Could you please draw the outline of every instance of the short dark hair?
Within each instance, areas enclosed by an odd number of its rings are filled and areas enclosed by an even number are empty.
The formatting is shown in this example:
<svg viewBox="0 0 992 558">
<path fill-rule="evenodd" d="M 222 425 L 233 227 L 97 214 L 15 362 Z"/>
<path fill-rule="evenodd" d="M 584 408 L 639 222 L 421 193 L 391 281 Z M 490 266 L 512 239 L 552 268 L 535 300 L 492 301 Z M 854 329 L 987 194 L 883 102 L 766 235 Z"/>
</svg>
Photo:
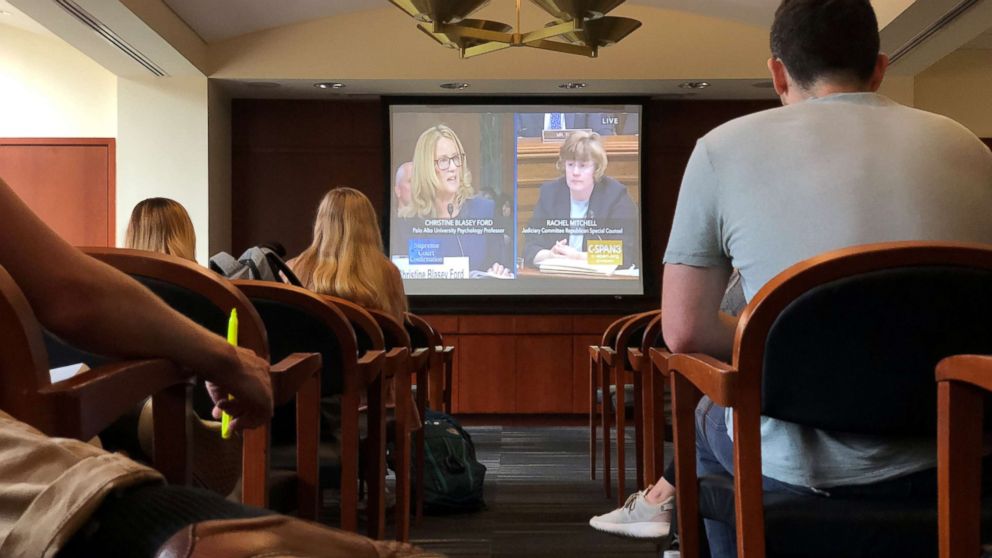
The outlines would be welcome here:
<svg viewBox="0 0 992 558">
<path fill-rule="evenodd" d="M 855 79 L 863 83 L 868 82 L 874 71 L 880 47 L 877 18 L 868 0 L 783 0 L 776 12 L 770 35 L 772 55 L 783 62 L 790 75 L 800 87 L 807 88 L 822 78 L 846 80 Z"/>
</svg>

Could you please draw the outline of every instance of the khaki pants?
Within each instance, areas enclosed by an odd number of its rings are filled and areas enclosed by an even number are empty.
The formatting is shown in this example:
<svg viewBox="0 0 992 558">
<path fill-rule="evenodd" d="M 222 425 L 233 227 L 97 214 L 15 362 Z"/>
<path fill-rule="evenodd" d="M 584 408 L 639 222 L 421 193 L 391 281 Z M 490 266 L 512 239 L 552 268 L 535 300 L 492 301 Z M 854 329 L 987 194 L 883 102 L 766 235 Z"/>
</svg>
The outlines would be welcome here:
<svg viewBox="0 0 992 558">
<path fill-rule="evenodd" d="M 80 527 L 84 525 L 110 492 L 119 488 L 149 482 L 163 482 L 162 476 L 156 471 L 119 455 L 109 453 L 79 440 L 52 438 L 0 411 L 0 556 L 7 558 L 52 558 Z"/>
</svg>

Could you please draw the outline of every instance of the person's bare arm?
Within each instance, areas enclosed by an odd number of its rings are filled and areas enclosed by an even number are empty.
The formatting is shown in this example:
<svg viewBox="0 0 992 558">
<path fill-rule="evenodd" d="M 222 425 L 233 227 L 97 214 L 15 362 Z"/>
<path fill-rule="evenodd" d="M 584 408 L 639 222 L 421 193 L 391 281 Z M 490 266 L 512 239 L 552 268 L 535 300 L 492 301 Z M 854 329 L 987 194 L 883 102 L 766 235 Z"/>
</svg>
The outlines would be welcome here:
<svg viewBox="0 0 992 558">
<path fill-rule="evenodd" d="M 21 288 L 41 323 L 64 339 L 90 351 L 114 356 L 136 358 L 168 358 L 186 367 L 235 396 L 235 401 L 220 400 L 218 405 L 232 414 L 235 428 L 256 426 L 270 419 L 272 411 L 272 395 L 267 363 L 248 350 L 233 348 L 222 338 L 209 332 L 171 309 L 148 290 L 122 273 L 84 254 L 71 246 L 45 225 L 14 193 L 0 178 L 0 262 Z"/>
<path fill-rule="evenodd" d="M 664 276 L 662 296 L 662 331 L 667 347 L 673 352 L 679 353 L 696 352 L 703 353 L 729 362 L 738 318 L 720 312 L 719 308 L 731 270 L 718 267 L 698 267 L 676 264 L 666 264 L 664 270 Z"/>
</svg>

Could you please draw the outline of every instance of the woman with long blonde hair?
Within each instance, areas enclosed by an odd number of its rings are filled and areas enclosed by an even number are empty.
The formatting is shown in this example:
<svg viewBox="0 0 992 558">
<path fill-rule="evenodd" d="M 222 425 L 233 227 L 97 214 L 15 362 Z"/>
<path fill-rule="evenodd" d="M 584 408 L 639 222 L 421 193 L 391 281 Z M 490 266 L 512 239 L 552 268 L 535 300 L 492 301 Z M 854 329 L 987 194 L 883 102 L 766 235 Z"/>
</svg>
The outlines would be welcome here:
<svg viewBox="0 0 992 558">
<path fill-rule="evenodd" d="M 407 246 L 409 239 L 415 237 L 412 229 L 423 225 L 422 219 L 493 220 L 495 215 L 494 201 L 478 195 L 472 185 L 472 176 L 468 168 L 465 148 L 456 133 L 443 123 L 426 129 L 417 140 L 412 160 L 413 168 L 410 183 L 410 203 L 399 210 L 398 215 L 407 221 L 399 223 L 399 229 L 394 237 L 400 246 Z M 509 254 L 503 245 L 502 233 L 431 236 L 431 240 L 437 243 L 440 257 L 468 257 L 468 271 L 481 271 L 497 277 L 510 277 Z"/>
<path fill-rule="evenodd" d="M 132 211 L 125 238 L 125 248 L 152 251 L 177 256 L 195 262 L 195 233 L 192 222 L 185 208 L 176 201 L 166 198 L 157 197 L 143 200 L 136 205 Z"/>
<path fill-rule="evenodd" d="M 402 322 L 407 308 L 407 302 L 399 271 L 385 255 L 375 210 L 367 197 L 359 191 L 349 187 L 337 187 L 327 192 L 320 203 L 313 229 L 313 242 L 301 254 L 287 263 L 305 287 L 315 292 L 344 298 L 366 307 L 385 311 Z"/>
</svg>

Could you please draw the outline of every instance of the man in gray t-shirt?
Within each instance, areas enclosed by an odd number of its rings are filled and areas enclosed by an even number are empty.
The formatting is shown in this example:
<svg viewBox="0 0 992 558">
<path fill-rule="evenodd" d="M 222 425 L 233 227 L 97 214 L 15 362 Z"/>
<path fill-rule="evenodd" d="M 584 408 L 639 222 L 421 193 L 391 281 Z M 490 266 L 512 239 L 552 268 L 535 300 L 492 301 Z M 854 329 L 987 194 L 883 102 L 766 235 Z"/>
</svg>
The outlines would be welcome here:
<svg viewBox="0 0 992 558">
<path fill-rule="evenodd" d="M 772 58 L 767 62 L 784 107 L 746 116 L 724 124 L 699 140 L 686 168 L 666 254 L 662 300 L 664 341 L 673 352 L 703 352 L 729 361 L 737 319 L 717 311 L 732 268 L 738 268 L 747 301 L 773 277 L 791 265 L 824 252 L 858 244 L 902 240 L 944 240 L 992 242 L 992 154 L 971 132 L 949 119 L 900 105 L 876 93 L 887 67 L 887 57 L 879 52 L 877 24 L 868 0 L 785 0 L 777 11 L 771 34 Z M 933 440 L 896 440 L 832 433 L 765 418 L 761 425 L 764 489 L 821 492 L 844 486 L 867 485 L 928 471 L 936 465 Z M 730 463 L 726 454 L 732 450 L 725 411 L 704 399 L 697 414 L 701 425 L 700 468 Z M 734 533 L 725 526 L 706 523 L 713 556 L 733 556 Z M 675 492 L 664 478 L 642 497 L 644 507 L 659 503 Z"/>
</svg>

